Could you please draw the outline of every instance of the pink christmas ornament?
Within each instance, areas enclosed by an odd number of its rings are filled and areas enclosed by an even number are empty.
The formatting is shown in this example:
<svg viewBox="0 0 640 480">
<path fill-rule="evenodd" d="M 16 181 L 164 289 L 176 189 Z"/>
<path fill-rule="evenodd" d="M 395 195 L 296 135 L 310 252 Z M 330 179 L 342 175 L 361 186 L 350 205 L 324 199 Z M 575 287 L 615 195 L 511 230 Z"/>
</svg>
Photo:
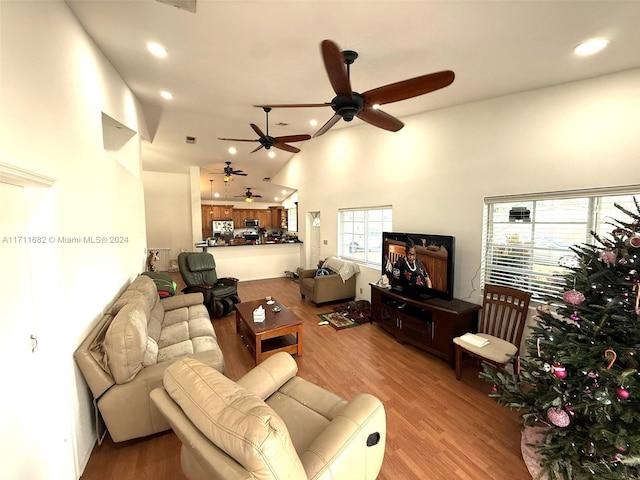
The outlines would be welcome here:
<svg viewBox="0 0 640 480">
<path fill-rule="evenodd" d="M 560 379 L 565 379 L 567 376 L 567 372 L 564 366 L 561 365 L 556 363 L 552 367 L 552 371 L 553 375 Z"/>
<path fill-rule="evenodd" d="M 552 407 L 547 410 L 547 417 L 551 423 L 557 426 L 562 428 L 567 427 L 570 423 L 570 418 L 567 412 L 561 409 L 556 409 Z"/>
<path fill-rule="evenodd" d="M 568 303 L 574 305 L 579 305 L 585 301 L 585 295 L 580 292 L 574 289 L 568 291 L 563 294 L 563 300 Z"/>
<path fill-rule="evenodd" d="M 608 266 L 615 265 L 617 258 L 617 256 L 615 252 L 610 250 L 602 251 L 599 257 L 599 260 L 606 264 Z"/>
<path fill-rule="evenodd" d="M 624 388 L 622 387 L 617 387 L 616 390 L 616 395 L 617 395 L 619 399 L 625 400 L 629 398 L 630 396 L 630 392 Z"/>
</svg>

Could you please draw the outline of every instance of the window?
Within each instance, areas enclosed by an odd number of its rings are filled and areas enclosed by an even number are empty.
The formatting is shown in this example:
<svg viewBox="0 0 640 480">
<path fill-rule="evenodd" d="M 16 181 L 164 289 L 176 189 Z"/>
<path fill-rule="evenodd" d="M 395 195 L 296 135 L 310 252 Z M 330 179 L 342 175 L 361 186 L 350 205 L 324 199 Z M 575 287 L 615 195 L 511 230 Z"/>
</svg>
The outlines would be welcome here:
<svg viewBox="0 0 640 480">
<path fill-rule="evenodd" d="M 380 266 L 382 254 L 382 232 L 392 230 L 392 209 L 389 205 L 384 207 L 377 207 L 354 209 L 342 209 L 338 211 L 338 255 L 344 258 L 363 263 Z"/>
<path fill-rule="evenodd" d="M 295 206 L 291 208 L 287 209 L 287 223 L 288 231 L 293 232 L 297 232 L 298 230 L 297 207 L 297 201 L 295 205 Z"/>
<path fill-rule="evenodd" d="M 616 219 L 625 219 L 625 215 L 615 207 L 616 203 L 635 212 L 633 193 L 640 194 L 640 185 L 608 191 L 585 191 L 523 196 L 485 198 L 482 268 L 483 283 L 489 283 L 510 286 L 531 292 L 534 299 L 542 301 L 545 297 L 563 292 L 565 288 L 564 275 L 579 264 L 578 255 L 571 250 L 570 246 L 587 243 L 595 244 L 591 231 L 606 237 L 613 228 L 612 221 Z"/>
</svg>

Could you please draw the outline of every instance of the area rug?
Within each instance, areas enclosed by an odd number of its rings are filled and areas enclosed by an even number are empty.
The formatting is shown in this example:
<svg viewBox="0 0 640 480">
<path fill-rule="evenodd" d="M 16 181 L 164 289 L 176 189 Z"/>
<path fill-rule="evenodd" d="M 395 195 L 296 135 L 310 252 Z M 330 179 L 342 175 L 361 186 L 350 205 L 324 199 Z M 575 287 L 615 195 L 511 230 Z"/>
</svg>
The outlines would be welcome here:
<svg viewBox="0 0 640 480">
<path fill-rule="evenodd" d="M 370 312 L 369 308 L 358 309 L 354 308 L 355 302 L 350 302 L 349 304 L 341 305 L 334 307 L 334 311 L 325 313 L 318 314 L 318 317 L 323 321 L 328 321 L 331 326 L 335 329 L 340 330 L 348 328 L 356 327 L 364 323 L 370 322 Z"/>
<path fill-rule="evenodd" d="M 331 312 L 327 313 L 317 314 L 321 321 L 328 321 L 331 326 L 335 329 L 340 330 L 348 328 L 356 327 L 360 325 L 360 323 L 346 317 L 340 313 L 336 312 Z"/>
</svg>

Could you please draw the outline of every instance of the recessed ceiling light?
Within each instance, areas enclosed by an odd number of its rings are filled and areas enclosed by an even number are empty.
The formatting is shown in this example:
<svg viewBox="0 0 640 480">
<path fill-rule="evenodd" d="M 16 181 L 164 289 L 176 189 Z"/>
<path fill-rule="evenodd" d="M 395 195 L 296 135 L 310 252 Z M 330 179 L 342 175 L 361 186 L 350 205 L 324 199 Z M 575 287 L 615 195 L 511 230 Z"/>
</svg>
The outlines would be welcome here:
<svg viewBox="0 0 640 480">
<path fill-rule="evenodd" d="M 274 201 L 279 201 L 279 197 L 274 197 Z"/>
<path fill-rule="evenodd" d="M 574 47 L 574 53 L 579 56 L 586 56 L 594 54 L 601 51 L 608 46 L 610 40 L 603 38 L 594 38 L 581 43 Z"/>
<path fill-rule="evenodd" d="M 165 47 L 158 43 L 154 42 L 150 42 L 148 43 L 147 44 L 147 48 L 149 52 L 153 55 L 157 57 L 162 58 L 166 57 L 168 55 L 168 51 Z"/>
<path fill-rule="evenodd" d="M 219 198 L 220 197 L 220 193 L 216 192 L 214 195 L 215 198 Z"/>
<path fill-rule="evenodd" d="M 173 95 L 170 92 L 166 91 L 161 91 L 160 94 L 162 98 L 169 100 L 173 99 Z"/>
<path fill-rule="evenodd" d="M 229 153 L 233 155 L 237 153 L 237 149 L 234 147 L 230 147 L 228 150 Z"/>
<path fill-rule="evenodd" d="M 284 195 L 286 195 L 287 191 L 286 190 L 282 190 L 281 193 Z"/>
<path fill-rule="evenodd" d="M 314 127 L 317 126 L 318 122 L 317 120 L 313 119 L 310 122 L 309 121 L 310 125 Z"/>
<path fill-rule="evenodd" d="M 275 158 L 276 155 L 275 152 L 271 151 L 268 154 L 269 158 Z"/>
</svg>

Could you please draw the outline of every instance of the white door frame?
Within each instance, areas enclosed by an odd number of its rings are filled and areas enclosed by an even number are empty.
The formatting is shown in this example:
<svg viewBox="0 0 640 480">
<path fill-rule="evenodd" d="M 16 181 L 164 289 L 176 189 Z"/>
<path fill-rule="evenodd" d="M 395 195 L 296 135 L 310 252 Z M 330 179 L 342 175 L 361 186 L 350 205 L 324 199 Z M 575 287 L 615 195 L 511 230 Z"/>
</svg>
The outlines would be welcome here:
<svg viewBox="0 0 640 480">
<path fill-rule="evenodd" d="M 71 382 L 73 371 L 64 324 L 60 251 L 57 243 L 58 225 L 58 201 L 55 180 L 41 174 L 0 162 L 0 197 L 3 203 L 0 240 L 0 251 L 10 274 L 3 275 L 0 288 L 11 297 L 3 305 L 3 313 L 0 322 L 0 351 L 10 359 L 0 362 L 7 371 L 3 376 L 11 387 L 12 394 L 5 399 L 9 402 L 0 414 L 3 436 L 0 440 L 6 462 L 2 465 L 8 478 L 42 480 L 50 479 L 53 471 L 61 478 L 78 478 L 74 428 L 72 390 Z"/>
</svg>

